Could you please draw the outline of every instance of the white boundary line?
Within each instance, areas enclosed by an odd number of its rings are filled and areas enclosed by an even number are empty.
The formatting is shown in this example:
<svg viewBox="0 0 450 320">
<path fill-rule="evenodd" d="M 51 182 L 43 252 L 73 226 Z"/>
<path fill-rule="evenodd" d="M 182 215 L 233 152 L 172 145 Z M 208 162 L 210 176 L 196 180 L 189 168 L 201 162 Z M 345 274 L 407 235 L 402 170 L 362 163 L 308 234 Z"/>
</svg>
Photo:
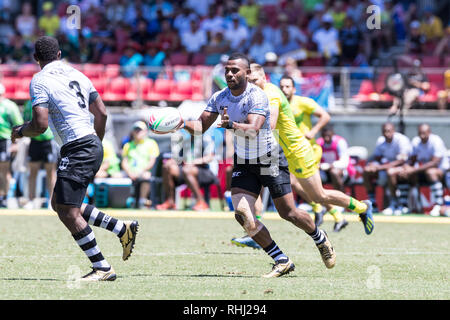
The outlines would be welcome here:
<svg viewBox="0 0 450 320">
<path fill-rule="evenodd" d="M 185 211 L 166 211 L 144 210 L 122 209 L 111 209 L 105 208 L 103 212 L 115 217 L 127 217 L 150 218 L 187 218 L 210 219 L 234 219 L 234 212 L 210 211 L 203 212 Z M 403 216 L 394 216 L 374 215 L 375 223 L 408 223 L 441 224 L 450 224 L 450 217 L 433 217 L 425 215 L 423 216 L 411 216 L 407 215 Z M 16 209 L 5 209 L 0 211 L 0 216 L 56 216 L 56 213 L 47 209 L 34 210 Z M 281 220 L 280 216 L 272 211 L 264 214 L 263 219 L 266 220 Z M 343 214 L 348 222 L 359 222 L 359 218 L 357 214 Z M 324 215 L 324 221 L 334 221 L 331 215 Z"/>
</svg>

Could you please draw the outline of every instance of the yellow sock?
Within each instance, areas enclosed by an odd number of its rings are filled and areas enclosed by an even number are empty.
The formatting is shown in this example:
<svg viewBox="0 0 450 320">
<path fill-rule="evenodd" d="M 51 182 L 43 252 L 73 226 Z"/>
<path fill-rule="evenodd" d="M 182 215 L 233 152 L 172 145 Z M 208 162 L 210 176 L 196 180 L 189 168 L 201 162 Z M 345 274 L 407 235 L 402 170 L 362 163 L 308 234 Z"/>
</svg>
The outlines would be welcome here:
<svg viewBox="0 0 450 320">
<path fill-rule="evenodd" d="M 344 218 L 342 214 L 336 207 L 331 207 L 333 208 L 329 210 L 328 213 L 332 215 L 336 223 L 337 223 L 341 222 Z"/>
<path fill-rule="evenodd" d="M 350 203 L 348 207 L 347 208 L 359 214 L 362 213 L 364 213 L 367 209 L 367 205 L 364 203 L 355 199 L 352 197 L 350 197 Z"/>
<path fill-rule="evenodd" d="M 312 207 L 313 212 L 316 213 L 320 213 L 322 211 L 322 207 L 321 204 L 313 202 L 310 203 L 310 204 Z"/>
</svg>

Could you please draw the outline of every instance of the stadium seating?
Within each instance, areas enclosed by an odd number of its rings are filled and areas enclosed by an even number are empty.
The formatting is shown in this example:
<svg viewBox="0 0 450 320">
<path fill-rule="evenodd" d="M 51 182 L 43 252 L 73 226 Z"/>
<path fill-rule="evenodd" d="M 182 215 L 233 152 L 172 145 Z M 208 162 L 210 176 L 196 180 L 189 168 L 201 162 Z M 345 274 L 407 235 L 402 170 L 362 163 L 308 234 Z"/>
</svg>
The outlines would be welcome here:
<svg viewBox="0 0 450 320">
<path fill-rule="evenodd" d="M 103 76 L 104 72 L 104 66 L 100 64 L 85 64 L 82 70 L 82 71 L 86 76 L 92 80 L 93 79 L 99 78 Z"/>
<path fill-rule="evenodd" d="M 148 100 L 153 101 L 166 100 L 170 100 L 171 88 L 172 90 L 173 85 L 173 81 L 168 79 L 156 79 L 154 83 L 153 89 L 148 95 Z"/>
<path fill-rule="evenodd" d="M 1 81 L 5 88 L 5 94 L 4 94 L 6 98 L 11 99 L 15 98 L 15 91 L 16 87 L 15 82 L 16 84 L 16 78 L 14 77 L 4 77 Z"/>
<path fill-rule="evenodd" d="M 150 100 L 149 97 L 150 94 L 153 88 L 153 80 L 149 78 L 140 78 L 140 83 L 139 81 L 140 87 L 140 91 L 142 96 L 142 100 Z"/>
<path fill-rule="evenodd" d="M 189 55 L 185 53 L 174 53 L 170 55 L 169 61 L 171 65 L 189 65 Z"/>
<path fill-rule="evenodd" d="M 122 101 L 126 100 L 126 96 L 129 82 L 127 78 L 121 77 L 117 77 L 112 79 L 111 79 L 107 87 L 106 91 L 104 95 L 104 100 L 109 101 Z"/>
<path fill-rule="evenodd" d="M 18 66 L 16 74 L 17 77 L 31 77 L 36 73 L 40 71 L 39 66 L 36 64 L 26 64 L 24 65 Z"/>
<path fill-rule="evenodd" d="M 22 78 L 16 77 L 15 80 L 15 89 L 14 98 L 17 99 L 22 100 L 26 100 L 30 99 L 29 91 L 30 83 L 32 78 L 30 77 L 26 77 Z"/>
</svg>

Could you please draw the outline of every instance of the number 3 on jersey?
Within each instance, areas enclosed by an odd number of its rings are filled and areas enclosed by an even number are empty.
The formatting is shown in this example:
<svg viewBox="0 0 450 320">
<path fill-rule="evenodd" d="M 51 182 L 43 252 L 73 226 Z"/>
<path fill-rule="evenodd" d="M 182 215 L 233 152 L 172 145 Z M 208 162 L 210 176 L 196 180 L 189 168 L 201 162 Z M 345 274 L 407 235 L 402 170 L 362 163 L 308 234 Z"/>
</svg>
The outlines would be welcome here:
<svg viewBox="0 0 450 320">
<path fill-rule="evenodd" d="M 70 88 L 75 90 L 79 101 L 78 100 L 78 105 L 82 108 L 86 108 L 85 99 L 82 93 L 81 94 L 81 89 L 79 83 L 76 81 L 72 81 L 68 84 Z"/>
</svg>

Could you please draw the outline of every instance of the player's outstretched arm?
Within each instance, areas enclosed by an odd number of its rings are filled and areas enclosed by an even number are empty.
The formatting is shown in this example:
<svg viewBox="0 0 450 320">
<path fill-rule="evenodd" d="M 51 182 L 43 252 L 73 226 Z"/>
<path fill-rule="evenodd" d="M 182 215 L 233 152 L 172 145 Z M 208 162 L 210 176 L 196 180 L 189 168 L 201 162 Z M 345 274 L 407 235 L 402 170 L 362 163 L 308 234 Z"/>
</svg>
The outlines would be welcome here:
<svg viewBox="0 0 450 320">
<path fill-rule="evenodd" d="M 33 107 L 32 116 L 32 120 L 25 123 L 21 125 L 13 127 L 11 134 L 11 139 L 14 144 L 15 140 L 24 136 L 29 137 L 34 137 L 39 135 L 43 133 L 47 130 L 48 126 L 48 108 L 46 104 L 40 104 Z"/>
<path fill-rule="evenodd" d="M 218 116 L 218 113 L 208 112 L 210 111 L 204 111 L 201 115 L 198 120 L 190 121 L 185 121 L 184 123 L 184 127 L 187 131 L 193 135 L 201 132 L 202 133 L 206 132 L 216 120 Z"/>
<path fill-rule="evenodd" d="M 90 102 L 89 106 L 89 110 L 94 116 L 94 128 L 98 137 L 99 137 L 102 141 L 104 136 L 106 127 L 107 115 L 106 108 L 100 96 L 97 94 L 98 95 L 94 98 L 89 98 Z"/>
</svg>

